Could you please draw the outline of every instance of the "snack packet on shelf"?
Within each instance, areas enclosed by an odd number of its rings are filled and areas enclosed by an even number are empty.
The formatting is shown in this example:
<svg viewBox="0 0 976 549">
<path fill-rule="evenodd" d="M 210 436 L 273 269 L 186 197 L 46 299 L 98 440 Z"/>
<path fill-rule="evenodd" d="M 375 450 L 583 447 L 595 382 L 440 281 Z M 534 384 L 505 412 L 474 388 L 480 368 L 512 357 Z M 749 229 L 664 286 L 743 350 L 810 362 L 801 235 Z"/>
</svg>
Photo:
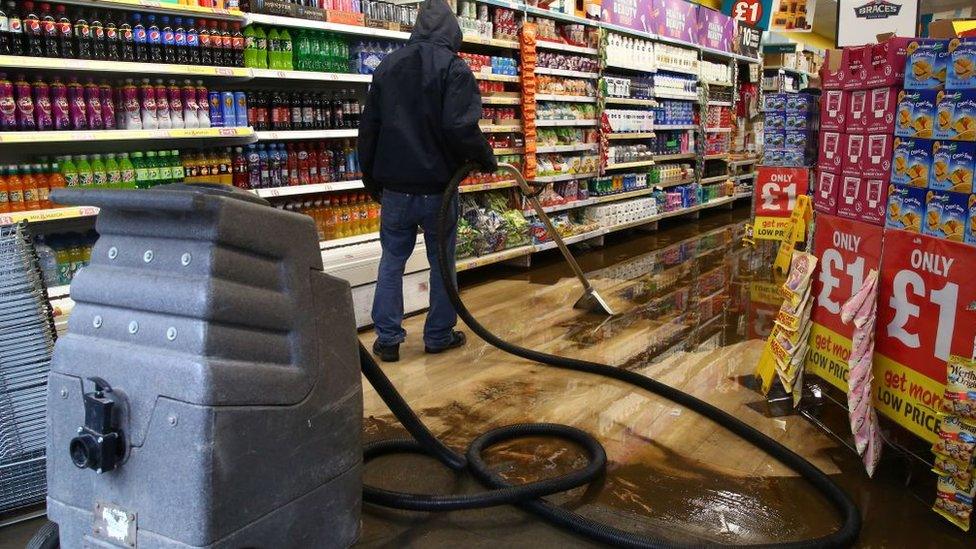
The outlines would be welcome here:
<svg viewBox="0 0 976 549">
<path fill-rule="evenodd" d="M 947 380 L 943 403 L 943 411 L 950 414 L 954 414 L 972 421 L 976 425 L 976 360 L 955 355 L 951 355 L 948 361 Z"/>
<path fill-rule="evenodd" d="M 959 416 L 953 415 L 940 414 L 939 439 L 932 447 L 933 452 L 963 463 L 971 462 L 976 448 L 976 427 L 965 422 Z"/>
<path fill-rule="evenodd" d="M 934 465 L 931 470 L 938 475 L 954 477 L 957 485 L 967 490 L 973 488 L 974 470 L 974 464 L 971 462 L 961 462 L 944 455 L 936 453 L 934 456 Z"/>
<path fill-rule="evenodd" d="M 968 532 L 973 506 L 973 499 L 976 494 L 976 486 L 968 489 L 962 489 L 958 484 L 954 476 L 939 475 L 937 483 L 937 495 L 933 510 L 963 530 Z"/>
</svg>

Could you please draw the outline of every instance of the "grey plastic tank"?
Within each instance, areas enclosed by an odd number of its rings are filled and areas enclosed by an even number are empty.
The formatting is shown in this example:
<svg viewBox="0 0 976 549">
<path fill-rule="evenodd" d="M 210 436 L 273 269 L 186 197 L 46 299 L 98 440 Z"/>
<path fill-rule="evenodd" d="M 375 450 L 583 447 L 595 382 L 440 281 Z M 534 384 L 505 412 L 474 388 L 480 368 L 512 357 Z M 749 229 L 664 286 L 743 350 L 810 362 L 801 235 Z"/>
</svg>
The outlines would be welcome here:
<svg viewBox="0 0 976 549">
<path fill-rule="evenodd" d="M 59 203 L 100 206 L 91 264 L 78 273 L 70 290 L 76 305 L 70 317 L 68 333 L 56 342 L 48 392 L 48 515 L 60 528 L 61 547 L 138 547 L 142 548 L 225 547 L 317 548 L 350 546 L 358 537 L 361 500 L 361 446 L 362 394 L 353 309 L 348 283 L 323 273 L 315 225 L 308 217 L 275 209 L 251 194 L 224 186 L 171 185 L 143 191 L 57 190 L 51 198 Z"/>
</svg>

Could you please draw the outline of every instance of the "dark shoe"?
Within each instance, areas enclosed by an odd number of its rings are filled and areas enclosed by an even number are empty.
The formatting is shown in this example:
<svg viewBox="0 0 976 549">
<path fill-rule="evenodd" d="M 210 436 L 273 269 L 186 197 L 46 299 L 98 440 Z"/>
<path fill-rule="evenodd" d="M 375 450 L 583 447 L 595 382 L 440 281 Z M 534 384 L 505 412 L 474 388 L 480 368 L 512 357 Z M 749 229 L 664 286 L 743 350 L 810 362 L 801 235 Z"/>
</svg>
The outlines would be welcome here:
<svg viewBox="0 0 976 549">
<path fill-rule="evenodd" d="M 433 348 L 425 345 L 425 352 L 431 354 L 436 354 L 455 348 L 462 346 L 466 343 L 466 337 L 464 333 L 459 331 L 452 331 L 452 339 L 450 343 L 443 347 Z"/>
<path fill-rule="evenodd" d="M 379 340 L 375 340 L 372 349 L 374 354 L 378 356 L 382 362 L 395 362 L 399 361 L 399 344 L 387 345 L 381 345 Z"/>
</svg>

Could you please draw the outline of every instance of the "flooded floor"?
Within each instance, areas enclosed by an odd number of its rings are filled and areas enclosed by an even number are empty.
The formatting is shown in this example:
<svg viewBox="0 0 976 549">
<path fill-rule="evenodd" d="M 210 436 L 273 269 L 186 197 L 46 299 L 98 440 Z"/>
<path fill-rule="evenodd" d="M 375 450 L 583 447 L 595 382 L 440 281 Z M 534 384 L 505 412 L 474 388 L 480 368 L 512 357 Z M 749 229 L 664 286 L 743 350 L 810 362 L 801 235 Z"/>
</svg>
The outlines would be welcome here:
<svg viewBox="0 0 976 549">
<path fill-rule="evenodd" d="M 812 461 L 852 495 L 865 517 L 859 547 L 973 547 L 973 534 L 964 534 L 929 510 L 934 494 L 930 476 L 888 448 L 875 479 L 867 479 L 858 460 L 844 444 L 799 415 L 782 415 L 747 385 L 777 307 L 756 283 L 773 260 L 769 250 L 751 251 L 740 244 L 748 208 L 705 214 L 700 220 L 676 219 L 656 232 L 609 236 L 604 246 L 577 254 L 594 284 L 618 314 L 609 319 L 572 310 L 580 288 L 557 254 L 533 257 L 533 269 L 495 266 L 462 274 L 464 303 L 491 331 L 514 343 L 556 354 L 606 363 L 639 372 L 692 394 L 731 413 Z M 424 316 L 406 320 L 409 335 L 400 363 L 383 365 L 384 371 L 431 429 L 459 452 L 486 429 L 519 422 L 550 422 L 570 424 L 596 436 L 606 448 L 610 464 L 600 482 L 549 498 L 556 504 L 617 527 L 674 542 L 748 544 L 799 540 L 831 533 L 840 523 L 834 511 L 805 481 L 752 446 L 687 409 L 617 381 L 551 368 L 504 354 L 470 334 L 465 348 L 438 355 L 424 355 L 421 337 Z M 393 511 L 366 505 L 360 547 L 590 547 L 594 545 L 514 507 L 434 514 Z M 456 475 L 421 455 L 382 457 L 368 466 L 364 481 L 390 489 L 429 493 L 474 493 L 482 488 L 467 475 Z M 514 483 L 543 478 L 581 466 L 583 450 L 556 440 L 532 439 L 497 445 L 487 453 L 488 461 Z M 378 440 L 406 434 L 370 387 L 365 385 L 365 440 Z M 36 521 L 0 530 L 0 548 L 20 547 L 40 523 Z M 819 416 L 843 435 L 844 411 L 826 406 Z M 371 345 L 374 336 L 363 332 L 361 339 Z"/>
<path fill-rule="evenodd" d="M 692 394 L 731 413 L 803 455 L 840 483 L 859 504 L 865 521 L 859 547 L 972 547 L 973 539 L 928 510 L 935 492 L 910 476 L 911 466 L 892 451 L 873 480 L 866 477 L 858 460 L 844 444 L 798 414 L 780 415 L 741 379 L 753 371 L 778 304 L 772 304 L 751 284 L 772 261 L 771 250 L 749 250 L 740 243 L 746 207 L 693 220 L 677 220 L 655 232 L 620 236 L 577 256 L 599 291 L 618 314 L 609 319 L 572 310 L 580 288 L 557 254 L 534 259 L 534 268 L 491 267 L 462 276 L 462 299 L 477 318 L 500 337 L 537 350 L 614 365 L 647 375 Z M 503 354 L 470 333 L 467 347 L 438 356 L 422 353 L 422 315 L 407 319 L 408 342 L 401 348 L 401 362 L 382 367 L 431 429 L 460 452 L 479 434 L 491 428 L 518 422 L 564 422 L 592 433 L 605 445 L 610 462 L 602 482 L 552 497 L 552 501 L 589 517 L 664 540 L 693 543 L 748 544 L 793 541 L 827 534 L 837 528 L 840 520 L 829 504 L 792 471 L 711 422 L 667 400 L 613 380 L 551 368 Z M 589 543 L 513 507 L 435 514 L 400 512 L 365 505 L 362 547 L 589 547 Z M 541 478 L 580 466 L 584 452 L 564 442 L 539 439 L 500 444 L 488 452 L 489 461 L 515 483 Z M 471 478 L 451 474 L 432 460 L 417 456 L 390 456 L 368 465 L 365 481 L 391 489 L 431 493 L 475 492 L 481 488 Z M 371 389 L 366 389 L 366 440 L 406 435 Z M 824 422 L 833 416 L 842 435 L 844 411 L 823 410 Z M 361 340 L 371 345 L 373 336 L 364 332 Z"/>
</svg>

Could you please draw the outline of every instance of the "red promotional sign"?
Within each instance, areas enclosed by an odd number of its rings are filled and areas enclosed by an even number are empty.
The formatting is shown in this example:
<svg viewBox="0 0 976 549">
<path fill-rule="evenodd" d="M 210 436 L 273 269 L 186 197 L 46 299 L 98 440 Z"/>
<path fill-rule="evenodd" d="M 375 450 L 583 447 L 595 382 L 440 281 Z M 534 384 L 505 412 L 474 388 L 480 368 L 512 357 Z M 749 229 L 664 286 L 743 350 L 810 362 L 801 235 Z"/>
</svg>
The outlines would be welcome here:
<svg viewBox="0 0 976 549">
<path fill-rule="evenodd" d="M 840 318 L 840 309 L 849 297 L 859 288 L 872 269 L 879 269 L 882 249 L 883 229 L 878 226 L 819 213 L 814 238 L 814 253 L 820 260 L 813 276 L 811 297 L 814 301 L 812 312 L 813 324 L 809 341 L 810 351 L 806 360 L 806 369 L 831 383 L 842 390 L 847 390 L 848 362 L 851 351 L 853 326 L 842 322 Z"/>
<path fill-rule="evenodd" d="M 874 405 L 882 412 L 916 434 L 931 442 L 937 439 L 938 412 L 942 407 L 947 368 L 946 363 L 950 354 L 968 357 L 973 354 L 976 332 L 976 285 L 971 282 L 976 269 L 976 254 L 971 246 L 915 233 L 888 229 L 885 235 L 878 304 L 876 342 L 873 372 L 875 381 Z"/>
<path fill-rule="evenodd" d="M 755 217 L 753 232 L 754 238 L 768 240 L 783 240 L 790 217 L 799 196 L 807 194 L 809 185 L 809 170 L 805 168 L 758 166 L 755 188 Z"/>
<path fill-rule="evenodd" d="M 807 194 L 809 182 L 809 170 L 805 168 L 759 166 L 756 181 L 757 198 L 755 202 L 755 212 L 756 216 L 789 217 L 796 203 L 797 196 Z"/>
<path fill-rule="evenodd" d="M 869 271 L 879 269 L 882 247 L 883 229 L 878 226 L 828 215 L 820 214 L 817 218 L 817 225 L 814 237 L 814 253 L 820 260 L 813 278 L 813 294 L 814 300 L 812 320 L 847 338 L 851 337 L 854 327 L 841 323 L 840 308 L 862 284 Z"/>
<path fill-rule="evenodd" d="M 976 332 L 976 284 L 971 283 L 976 269 L 976 255 L 973 246 L 899 230 L 886 230 L 885 245 L 877 323 L 877 352 L 934 380 L 944 383 L 946 378 L 946 363 L 951 353 L 968 357 L 973 354 Z"/>
</svg>

